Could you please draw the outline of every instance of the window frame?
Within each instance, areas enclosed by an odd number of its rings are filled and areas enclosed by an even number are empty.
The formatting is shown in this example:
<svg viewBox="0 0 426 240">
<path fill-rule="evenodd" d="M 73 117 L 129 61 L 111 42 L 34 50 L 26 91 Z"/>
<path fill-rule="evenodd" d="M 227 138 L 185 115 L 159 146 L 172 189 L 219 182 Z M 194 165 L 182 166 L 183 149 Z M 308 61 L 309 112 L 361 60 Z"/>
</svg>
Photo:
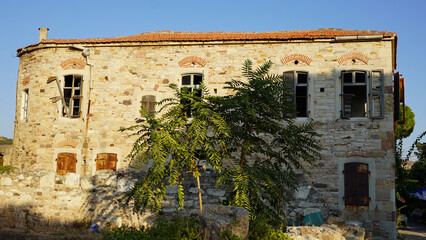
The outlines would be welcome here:
<svg viewBox="0 0 426 240">
<path fill-rule="evenodd" d="M 203 73 L 194 72 L 192 73 L 187 73 L 181 74 L 180 81 L 180 88 L 181 92 L 184 88 L 188 88 L 192 93 L 195 89 L 196 90 L 200 92 L 199 97 L 202 97 L 202 88 L 201 84 L 205 81 Z M 196 76 L 201 76 L 201 79 L 200 84 L 194 84 L 195 75 Z M 189 84 L 183 84 L 184 78 L 185 77 L 186 77 L 190 75 Z M 191 117 L 191 109 L 187 109 L 186 106 L 184 111 L 185 111 L 188 117 Z"/>
<path fill-rule="evenodd" d="M 377 179 L 376 172 L 376 160 L 373 158 L 365 158 L 349 157 L 351 158 L 343 157 L 336 158 L 337 164 L 337 173 L 338 177 L 337 181 L 338 193 L 338 203 L 339 209 L 343 210 L 348 207 L 345 204 L 345 199 L 344 201 L 345 193 L 344 170 L 344 165 L 347 163 L 351 163 L 353 162 L 367 164 L 368 166 L 368 171 L 370 172 L 369 177 L 369 206 L 364 206 L 359 208 L 374 212 L 374 208 L 377 204 L 376 199 L 376 177 Z M 330 177 L 330 181 L 335 181 L 335 177 L 334 175 Z"/>
<path fill-rule="evenodd" d="M 310 117 L 312 113 L 310 87 L 310 75 L 308 71 L 304 70 L 286 70 L 288 71 L 283 71 L 283 75 L 285 80 L 286 76 L 284 76 L 288 73 L 292 73 L 293 74 L 292 78 L 292 82 L 287 82 L 290 88 L 293 88 L 293 97 L 289 100 L 292 101 L 296 106 L 296 112 L 298 108 L 297 105 L 297 88 L 300 87 L 306 87 L 306 111 L 304 115 L 305 116 L 299 116 L 299 112 L 297 112 L 296 118 L 308 118 Z M 299 73 L 306 74 L 306 83 L 299 83 Z"/>
<path fill-rule="evenodd" d="M 64 98 L 64 102 L 61 108 L 62 109 L 61 113 L 62 117 L 69 118 L 79 118 L 82 116 L 82 112 L 83 88 L 84 79 L 83 74 L 74 74 L 70 73 L 72 74 L 67 74 L 63 75 L 62 93 L 63 93 Z M 74 110 L 75 108 L 74 103 L 76 99 L 79 99 L 79 105 L 77 109 L 77 114 L 74 114 L 73 108 Z M 71 86 L 67 86 L 67 77 L 68 77 L 72 75 L 72 79 Z M 79 86 L 75 86 L 74 87 L 76 78 L 80 78 L 80 82 Z M 69 90 L 71 93 L 69 99 L 67 96 L 66 98 L 65 90 Z M 75 91 L 80 91 L 80 94 L 78 95 L 75 94 Z M 68 104 L 67 102 L 68 99 Z"/>
<path fill-rule="evenodd" d="M 344 170 L 343 174 L 344 176 L 344 199 L 345 207 L 369 207 L 369 206 L 371 200 L 369 191 L 370 173 L 368 166 L 369 165 L 365 163 L 355 162 L 349 162 L 344 164 Z M 349 171 L 354 170 L 356 171 Z"/>
<path fill-rule="evenodd" d="M 385 81 L 383 71 L 382 69 L 343 69 L 339 71 L 338 83 L 339 81 L 340 88 L 336 88 L 337 91 L 339 91 L 337 95 L 340 103 L 340 111 L 337 111 L 340 119 L 383 119 L 385 115 L 384 92 L 384 83 Z M 366 106 L 365 111 L 365 116 L 358 116 L 352 117 L 345 114 L 345 95 L 344 86 L 365 86 L 365 102 Z M 355 75 L 360 72 L 365 73 L 365 83 L 357 83 Z M 345 73 L 352 73 L 352 83 L 344 83 L 344 77 L 343 77 Z M 373 86 L 375 75 L 378 75 L 378 79 L 380 79 L 379 85 Z M 377 103 L 375 100 L 378 98 L 378 105 L 374 103 Z"/>
<path fill-rule="evenodd" d="M 22 91 L 22 98 L 21 115 L 21 120 L 27 121 L 28 119 L 28 109 L 29 103 L 29 89 L 27 88 Z"/>
</svg>

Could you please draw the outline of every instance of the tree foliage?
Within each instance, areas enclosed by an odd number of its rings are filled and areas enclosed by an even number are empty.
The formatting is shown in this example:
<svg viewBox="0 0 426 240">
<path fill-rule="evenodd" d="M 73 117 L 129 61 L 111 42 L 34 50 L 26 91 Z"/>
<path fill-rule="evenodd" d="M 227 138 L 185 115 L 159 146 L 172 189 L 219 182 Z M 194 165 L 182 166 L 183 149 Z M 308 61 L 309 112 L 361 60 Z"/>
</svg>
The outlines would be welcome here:
<svg viewBox="0 0 426 240">
<path fill-rule="evenodd" d="M 418 136 L 410 148 L 405 156 L 403 156 L 402 151 L 403 142 L 401 138 L 397 141 L 395 154 L 396 164 L 396 189 L 397 197 L 400 201 L 397 202 L 398 209 L 403 209 L 402 212 L 409 213 L 416 208 L 422 207 L 426 207 L 426 203 L 422 200 L 410 195 L 410 192 L 414 191 L 421 188 L 425 186 L 426 182 L 425 174 L 426 170 L 426 161 L 425 157 L 426 153 L 426 143 L 421 143 L 422 138 L 426 136 L 426 132 L 424 132 Z M 406 166 L 407 161 L 408 163 L 410 157 L 414 153 L 418 159 L 409 170 Z M 401 199 L 406 199 L 402 202 Z"/>
<path fill-rule="evenodd" d="M 231 137 L 227 139 L 228 149 L 230 155 L 228 163 L 229 167 L 225 168 L 218 180 L 218 185 L 229 187 L 234 191 L 228 198 L 229 204 L 248 209 L 252 218 L 263 216 L 271 220 L 271 224 L 277 225 L 281 223 L 284 217 L 284 211 L 283 207 L 290 198 L 295 187 L 295 177 L 297 172 L 306 170 L 302 162 L 312 164 L 319 156 L 320 145 L 317 140 L 318 135 L 315 131 L 315 125 L 312 121 L 302 124 L 296 124 L 291 116 L 295 116 L 295 108 L 294 103 L 290 101 L 292 94 L 282 75 L 268 75 L 272 65 L 271 61 L 267 61 L 254 71 L 252 62 L 248 59 L 243 65 L 243 75 L 248 81 L 235 81 L 227 82 L 226 88 L 232 90 L 234 94 L 229 96 L 219 97 L 214 100 L 216 112 L 220 113 L 229 126 Z"/>
<path fill-rule="evenodd" d="M 136 162 L 137 167 L 150 166 L 146 174 L 134 187 L 129 194 L 129 200 L 134 200 L 135 211 L 143 211 L 147 210 L 156 211 L 160 210 L 168 186 L 178 186 L 178 195 L 180 208 L 183 208 L 184 198 L 183 183 L 187 177 L 192 175 L 198 182 L 200 211 L 202 211 L 202 205 L 199 179 L 201 175 L 200 168 L 205 160 L 214 170 L 221 171 L 226 146 L 224 141 L 228 136 L 228 128 L 222 117 L 211 109 L 205 97 L 209 94 L 202 84 L 202 97 L 197 96 L 196 92 L 187 91 L 187 89 L 180 91 L 176 85 L 170 85 L 174 92 L 175 97 L 162 100 L 158 105 L 162 106 L 159 112 L 166 112 L 159 118 L 154 118 L 145 109 L 141 109 L 145 122 L 122 130 L 134 131 L 134 135 L 139 136 L 135 143 L 131 152 L 128 157 Z"/>
<path fill-rule="evenodd" d="M 410 136 L 414 129 L 415 125 L 415 114 L 414 114 L 409 106 L 405 105 L 405 121 L 403 124 L 399 124 L 397 127 L 395 134 L 395 138 L 397 139 L 401 139 L 406 138 L 409 136 Z M 400 108 L 400 118 L 402 121 L 403 117 L 403 106 L 401 103 Z"/>
</svg>

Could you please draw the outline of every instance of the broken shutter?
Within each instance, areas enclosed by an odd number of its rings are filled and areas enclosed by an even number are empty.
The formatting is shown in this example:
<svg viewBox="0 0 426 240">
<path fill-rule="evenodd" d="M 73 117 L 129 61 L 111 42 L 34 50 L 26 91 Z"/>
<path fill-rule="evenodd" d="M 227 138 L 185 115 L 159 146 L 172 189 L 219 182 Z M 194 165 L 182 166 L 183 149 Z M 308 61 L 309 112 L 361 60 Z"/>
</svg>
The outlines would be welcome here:
<svg viewBox="0 0 426 240">
<path fill-rule="evenodd" d="M 369 176 L 368 165 L 363 163 L 346 163 L 344 166 L 344 173 L 345 195 L 344 199 L 345 201 L 345 206 L 369 206 Z"/>
<path fill-rule="evenodd" d="M 400 119 L 400 75 L 398 71 L 394 76 L 394 121 L 399 121 Z"/>
<path fill-rule="evenodd" d="M 283 75 L 285 83 L 287 86 L 288 90 L 287 94 L 285 94 L 287 102 L 288 101 L 294 102 L 294 90 L 295 80 L 294 71 L 290 71 L 288 72 L 284 72 Z"/>
<path fill-rule="evenodd" d="M 76 171 L 76 154 L 74 153 L 58 153 L 57 162 L 57 174 L 60 175 L 64 175 L 69 172 L 71 173 L 75 173 Z"/>
<path fill-rule="evenodd" d="M 116 171 L 117 155 L 118 154 L 110 153 L 99 153 L 98 155 L 97 153 L 96 164 L 96 171 L 101 170 L 111 170 Z"/>
<path fill-rule="evenodd" d="M 142 96 L 142 100 L 141 103 L 142 107 L 144 107 L 152 117 L 155 117 L 155 113 L 156 97 L 153 95 L 144 95 L 146 96 Z"/>
<path fill-rule="evenodd" d="M 341 95 L 341 118 L 351 118 L 352 116 L 352 99 L 354 95 L 352 94 L 345 94 L 345 83 L 352 83 L 352 76 L 353 76 L 352 72 L 348 72 L 342 71 L 341 76 L 341 82 L 342 86 L 341 90 L 342 94 Z"/>
<path fill-rule="evenodd" d="M 374 70 L 370 72 L 369 97 L 369 102 L 368 100 L 369 108 L 369 117 L 372 118 L 384 118 L 384 80 L 383 71 L 381 70 Z"/>
</svg>

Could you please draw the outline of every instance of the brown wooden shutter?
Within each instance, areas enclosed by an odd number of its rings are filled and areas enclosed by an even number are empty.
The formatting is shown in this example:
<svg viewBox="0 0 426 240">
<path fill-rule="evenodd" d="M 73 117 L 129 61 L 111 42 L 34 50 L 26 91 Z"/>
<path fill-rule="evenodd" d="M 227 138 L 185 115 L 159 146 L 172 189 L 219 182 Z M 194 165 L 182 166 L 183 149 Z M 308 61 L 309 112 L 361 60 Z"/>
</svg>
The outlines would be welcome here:
<svg viewBox="0 0 426 240">
<path fill-rule="evenodd" d="M 58 153 L 57 162 L 57 174 L 60 175 L 64 175 L 69 172 L 71 173 L 75 173 L 76 171 L 76 154 L 74 153 Z"/>
<path fill-rule="evenodd" d="M 144 95 L 146 96 L 142 96 L 142 100 L 141 103 L 142 107 L 144 107 L 149 113 L 153 118 L 155 116 L 155 112 L 156 98 L 154 95 Z"/>
<path fill-rule="evenodd" d="M 118 154 L 110 153 L 99 153 L 98 155 L 97 153 L 96 166 L 96 170 L 111 170 L 116 171 L 117 155 Z"/>
<path fill-rule="evenodd" d="M 345 195 L 345 206 L 369 206 L 369 173 L 367 164 L 359 163 L 346 163 L 344 166 Z"/>
<path fill-rule="evenodd" d="M 4 160 L 3 159 L 4 155 L 2 154 L 0 154 L 0 166 L 3 166 Z"/>
</svg>

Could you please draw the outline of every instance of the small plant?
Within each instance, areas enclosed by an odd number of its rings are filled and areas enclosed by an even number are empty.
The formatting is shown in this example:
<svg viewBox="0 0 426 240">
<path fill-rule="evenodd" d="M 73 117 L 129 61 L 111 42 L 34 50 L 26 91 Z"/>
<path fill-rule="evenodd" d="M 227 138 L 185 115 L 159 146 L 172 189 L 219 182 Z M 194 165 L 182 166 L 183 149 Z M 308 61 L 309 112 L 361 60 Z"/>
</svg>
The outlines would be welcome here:
<svg viewBox="0 0 426 240">
<path fill-rule="evenodd" d="M 7 166 L 0 166 L 0 174 L 6 173 L 4 172 L 10 173 L 11 169 L 12 170 L 17 168 L 9 165 L 5 165 Z"/>
<path fill-rule="evenodd" d="M 198 218 L 193 218 L 176 216 L 170 221 L 163 217 L 158 217 L 154 226 L 150 227 L 143 227 L 138 230 L 134 228 L 125 226 L 107 231 L 104 231 L 102 235 L 102 239 L 118 239 L 122 240 L 145 239 L 193 239 L 198 239 L 202 240 L 204 236 L 204 233 L 201 227 L 201 224 Z"/>
</svg>

